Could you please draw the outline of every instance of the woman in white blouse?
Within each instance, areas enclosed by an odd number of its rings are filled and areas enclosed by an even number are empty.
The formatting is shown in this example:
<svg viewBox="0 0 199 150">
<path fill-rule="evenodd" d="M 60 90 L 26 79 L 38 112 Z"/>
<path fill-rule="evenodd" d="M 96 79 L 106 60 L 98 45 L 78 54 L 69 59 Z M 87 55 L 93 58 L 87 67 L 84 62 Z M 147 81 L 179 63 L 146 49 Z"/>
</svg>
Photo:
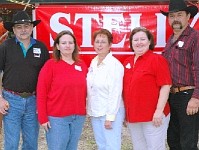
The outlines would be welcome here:
<svg viewBox="0 0 199 150">
<path fill-rule="evenodd" d="M 94 32 L 93 38 L 94 42 L 94 48 L 97 54 L 97 56 L 92 60 L 87 77 L 88 92 L 87 111 L 88 115 L 91 116 L 91 121 L 95 139 L 99 150 L 121 150 L 121 134 L 124 117 L 124 107 L 122 97 L 123 79 L 124 69 L 121 63 L 114 57 L 110 51 L 113 39 L 112 35 L 109 31 L 105 29 L 101 29 L 101 30 Z"/>
</svg>

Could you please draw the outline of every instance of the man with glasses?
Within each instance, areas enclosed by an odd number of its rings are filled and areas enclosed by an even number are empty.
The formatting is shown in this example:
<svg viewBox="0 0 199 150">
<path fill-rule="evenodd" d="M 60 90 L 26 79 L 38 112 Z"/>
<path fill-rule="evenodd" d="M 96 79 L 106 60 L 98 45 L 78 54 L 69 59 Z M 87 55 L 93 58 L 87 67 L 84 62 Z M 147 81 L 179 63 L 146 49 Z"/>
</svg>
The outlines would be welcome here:
<svg viewBox="0 0 199 150">
<path fill-rule="evenodd" d="M 22 131 L 22 138 L 23 142 L 22 147 L 23 150 L 37 150 L 38 137 L 39 129 L 37 118 L 36 107 L 36 96 L 35 94 L 38 75 L 40 70 L 43 65 L 49 58 L 49 54 L 47 49 L 45 45 L 41 42 L 31 37 L 33 29 L 36 25 L 40 23 L 40 20 L 32 21 L 29 16 L 25 11 L 20 11 L 13 15 L 13 18 L 11 22 L 4 22 L 4 27 L 9 31 L 14 33 L 15 37 L 14 37 L 3 42 L 0 46 L 0 67 L 1 73 L 3 70 L 2 89 L 0 92 L 0 112 L 4 115 L 3 119 L 4 133 L 4 150 L 14 150 L 18 149 L 20 137 L 20 131 Z"/>
</svg>

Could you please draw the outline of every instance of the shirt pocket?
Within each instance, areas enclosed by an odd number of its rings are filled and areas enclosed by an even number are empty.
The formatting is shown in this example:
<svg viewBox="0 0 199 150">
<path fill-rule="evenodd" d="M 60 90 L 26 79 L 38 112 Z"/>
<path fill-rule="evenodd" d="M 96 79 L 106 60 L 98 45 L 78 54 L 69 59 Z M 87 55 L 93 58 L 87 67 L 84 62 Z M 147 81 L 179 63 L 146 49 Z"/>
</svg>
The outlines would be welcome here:
<svg viewBox="0 0 199 150">
<path fill-rule="evenodd" d="M 192 53 L 189 49 L 187 46 L 187 48 L 185 47 L 178 47 L 175 51 L 174 56 L 174 60 L 182 66 L 187 67 L 192 63 L 193 58 Z"/>
</svg>

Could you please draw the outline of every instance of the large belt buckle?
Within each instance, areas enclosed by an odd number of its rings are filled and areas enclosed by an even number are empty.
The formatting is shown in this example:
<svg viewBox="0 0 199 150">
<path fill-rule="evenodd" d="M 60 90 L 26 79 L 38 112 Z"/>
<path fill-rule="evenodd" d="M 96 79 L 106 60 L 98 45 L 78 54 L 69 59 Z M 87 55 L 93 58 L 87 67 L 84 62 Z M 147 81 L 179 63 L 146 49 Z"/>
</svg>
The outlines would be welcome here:
<svg viewBox="0 0 199 150">
<path fill-rule="evenodd" d="M 32 93 L 23 92 L 18 94 L 23 98 L 26 98 L 32 95 L 30 94 Z"/>
</svg>

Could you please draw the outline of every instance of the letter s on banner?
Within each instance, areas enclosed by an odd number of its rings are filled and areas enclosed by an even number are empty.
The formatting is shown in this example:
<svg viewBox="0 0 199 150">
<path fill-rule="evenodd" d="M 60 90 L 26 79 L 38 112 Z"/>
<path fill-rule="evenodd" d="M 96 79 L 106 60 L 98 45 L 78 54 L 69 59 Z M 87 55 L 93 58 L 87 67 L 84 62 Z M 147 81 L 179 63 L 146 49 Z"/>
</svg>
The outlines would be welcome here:
<svg viewBox="0 0 199 150">
<path fill-rule="evenodd" d="M 65 25 L 60 23 L 59 20 L 61 18 L 65 18 L 70 25 L 70 14 L 62 13 L 55 13 L 55 15 L 54 13 L 50 19 L 50 27 L 54 32 L 58 33 L 62 31 L 63 30 L 68 30 L 72 32 L 73 34 L 73 30 L 69 27 Z M 50 36 L 50 47 L 52 47 L 54 42 L 51 33 Z"/>
</svg>

